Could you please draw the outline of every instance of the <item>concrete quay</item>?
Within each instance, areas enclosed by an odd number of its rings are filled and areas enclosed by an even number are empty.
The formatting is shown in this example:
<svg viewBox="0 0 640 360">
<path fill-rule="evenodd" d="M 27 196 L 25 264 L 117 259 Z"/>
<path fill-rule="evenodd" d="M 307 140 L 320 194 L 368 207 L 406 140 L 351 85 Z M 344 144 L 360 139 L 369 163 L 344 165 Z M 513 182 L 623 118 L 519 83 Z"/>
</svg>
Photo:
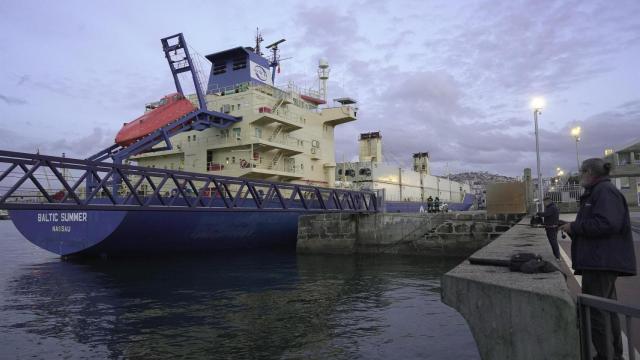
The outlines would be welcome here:
<svg viewBox="0 0 640 360">
<path fill-rule="evenodd" d="M 359 214 L 322 214 L 301 216 L 299 220 L 297 246 L 297 252 L 302 253 L 343 254 L 366 253 L 372 254 L 377 253 L 411 255 L 462 257 L 467 256 L 507 231 L 520 219 L 518 215 L 497 215 L 487 216 L 486 212 L 452 212 L 439 214 L 419 213 L 381 213 L 369 215 Z"/>
<path fill-rule="evenodd" d="M 473 265 L 466 261 L 444 275 L 442 281 L 442 299 L 444 303 L 456 309 L 466 320 L 471 329 L 483 359 L 579 359 L 579 334 L 577 326 L 576 307 L 566 283 L 565 276 L 560 272 L 541 274 L 527 274 L 511 271 L 507 268 L 494 266 Z M 532 252 L 541 255 L 544 260 L 556 263 L 543 229 L 526 226 L 515 226 L 500 237 L 473 254 L 473 258 L 494 259 L 509 259 L 516 252 Z M 518 225 L 528 225 L 529 217 L 522 219 Z"/>
</svg>

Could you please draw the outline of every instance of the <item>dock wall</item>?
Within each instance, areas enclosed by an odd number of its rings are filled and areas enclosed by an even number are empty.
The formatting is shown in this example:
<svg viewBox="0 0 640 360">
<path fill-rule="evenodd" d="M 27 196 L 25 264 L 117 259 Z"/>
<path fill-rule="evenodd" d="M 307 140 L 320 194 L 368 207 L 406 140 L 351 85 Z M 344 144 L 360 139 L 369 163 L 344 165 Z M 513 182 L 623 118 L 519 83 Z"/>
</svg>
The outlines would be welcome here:
<svg viewBox="0 0 640 360">
<path fill-rule="evenodd" d="M 567 287 L 563 274 L 559 272 L 544 274 L 526 274 L 510 271 L 506 268 L 491 266 L 472 265 L 467 260 L 444 275 L 442 281 L 442 296 L 443 302 L 454 308 L 463 315 L 471 329 L 483 359 L 579 359 L 579 339 L 576 316 L 576 307 Z M 531 252 L 539 254 L 547 261 L 556 262 L 543 229 L 524 226 L 515 226 L 500 237 L 473 254 L 473 258 L 500 259 L 509 259 L 511 255 L 517 252 Z M 528 224 L 529 219 L 525 218 L 519 224 Z"/>
<path fill-rule="evenodd" d="M 299 220 L 297 248 L 299 253 L 313 253 L 336 254 L 367 253 L 412 254 L 459 257 L 467 256 L 490 242 L 509 229 L 518 220 L 517 216 L 501 215 L 487 216 L 485 212 L 436 214 L 420 213 L 382 213 L 369 215 L 359 214 L 325 214 L 301 216 Z"/>
</svg>

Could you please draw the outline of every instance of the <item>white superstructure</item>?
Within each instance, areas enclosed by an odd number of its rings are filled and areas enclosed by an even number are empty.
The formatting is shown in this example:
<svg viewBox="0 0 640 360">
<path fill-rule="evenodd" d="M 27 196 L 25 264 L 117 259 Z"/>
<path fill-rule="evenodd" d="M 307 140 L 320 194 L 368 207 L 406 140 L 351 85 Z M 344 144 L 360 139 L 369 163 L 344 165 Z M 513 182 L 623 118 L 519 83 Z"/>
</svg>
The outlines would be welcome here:
<svg viewBox="0 0 640 360">
<path fill-rule="evenodd" d="M 340 186 L 358 189 L 368 189 L 375 190 L 384 189 L 386 201 L 401 201 L 424 202 L 429 196 L 433 198 L 437 197 L 444 202 L 461 202 L 466 194 L 471 192 L 470 185 L 449 180 L 445 177 L 434 176 L 430 174 L 428 153 L 416 153 L 413 157 L 414 161 L 412 169 L 406 169 L 397 165 L 374 160 L 382 157 L 382 137 L 379 132 L 360 134 L 360 162 L 350 162 L 338 163 L 336 169 L 336 179 Z"/>
<path fill-rule="evenodd" d="M 247 82 L 219 88 L 206 94 L 207 108 L 243 118 L 238 123 L 226 129 L 210 129 L 183 133 L 172 138 L 174 149 L 143 154 L 133 158 L 139 165 L 196 172 L 214 173 L 218 175 L 247 177 L 289 182 L 312 184 L 333 187 L 335 183 L 335 165 L 334 130 L 337 125 L 356 120 L 357 111 L 355 100 L 348 98 L 335 99 L 333 106 L 319 107 L 326 102 L 322 97 L 326 95 L 326 77 L 328 73 L 328 63 L 320 62 L 319 70 L 321 90 L 299 89 L 291 83 L 283 90 L 267 83 Z M 197 99 L 192 95 L 191 100 L 196 103 Z"/>
</svg>

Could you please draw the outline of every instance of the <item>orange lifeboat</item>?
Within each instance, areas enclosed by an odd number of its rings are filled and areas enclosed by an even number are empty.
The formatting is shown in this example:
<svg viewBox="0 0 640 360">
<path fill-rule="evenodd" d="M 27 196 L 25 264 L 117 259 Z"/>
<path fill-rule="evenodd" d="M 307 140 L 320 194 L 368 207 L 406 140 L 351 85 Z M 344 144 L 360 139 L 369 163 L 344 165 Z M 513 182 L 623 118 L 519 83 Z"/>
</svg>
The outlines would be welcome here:
<svg viewBox="0 0 640 360">
<path fill-rule="evenodd" d="M 326 101 L 322 99 L 306 95 L 300 95 L 300 99 L 301 98 L 316 105 L 326 104 Z"/>
<path fill-rule="evenodd" d="M 164 97 L 157 103 L 148 106 L 149 111 L 138 118 L 128 123 L 125 123 L 118 133 L 115 139 L 116 143 L 122 146 L 126 146 L 181 117 L 198 109 L 193 104 L 182 95 L 178 93 L 174 93 Z"/>
</svg>

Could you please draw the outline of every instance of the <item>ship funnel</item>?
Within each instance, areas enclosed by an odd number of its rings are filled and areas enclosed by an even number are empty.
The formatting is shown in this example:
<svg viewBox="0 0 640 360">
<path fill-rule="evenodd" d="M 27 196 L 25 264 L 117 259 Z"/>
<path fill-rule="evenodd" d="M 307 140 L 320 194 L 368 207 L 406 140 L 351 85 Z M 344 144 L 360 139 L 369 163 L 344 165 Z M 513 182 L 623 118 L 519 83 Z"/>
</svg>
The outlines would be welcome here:
<svg viewBox="0 0 640 360">
<path fill-rule="evenodd" d="M 318 71 L 319 85 L 320 89 L 319 90 L 321 94 L 322 99 L 326 101 L 327 97 L 327 81 L 329 77 L 330 70 L 328 60 L 324 58 L 319 59 Z"/>
<path fill-rule="evenodd" d="M 362 133 L 360 134 L 359 145 L 359 162 L 383 162 L 382 151 L 382 140 L 381 133 L 379 132 Z"/>
<path fill-rule="evenodd" d="M 430 165 L 429 160 L 430 162 L 429 153 L 427 152 L 424 152 L 420 153 L 414 153 L 413 156 L 413 171 L 425 174 L 430 175 Z"/>
</svg>

